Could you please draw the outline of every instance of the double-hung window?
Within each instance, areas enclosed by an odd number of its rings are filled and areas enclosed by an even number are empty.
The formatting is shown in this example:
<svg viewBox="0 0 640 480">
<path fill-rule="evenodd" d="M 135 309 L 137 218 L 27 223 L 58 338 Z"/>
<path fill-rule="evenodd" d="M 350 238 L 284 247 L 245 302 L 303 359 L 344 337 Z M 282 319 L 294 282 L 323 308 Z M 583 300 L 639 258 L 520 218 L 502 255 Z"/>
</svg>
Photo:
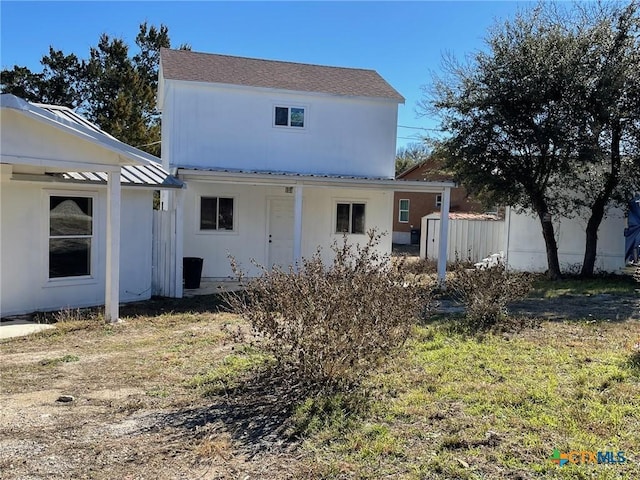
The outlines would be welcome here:
<svg viewBox="0 0 640 480">
<path fill-rule="evenodd" d="M 410 205 L 409 199 L 400 199 L 399 202 L 399 219 L 398 219 L 400 223 L 408 223 L 409 219 L 409 203 Z"/>
<path fill-rule="evenodd" d="M 365 203 L 356 203 L 338 202 L 336 210 L 336 233 L 365 234 Z"/>
<path fill-rule="evenodd" d="M 201 197 L 200 206 L 200 230 L 205 231 L 232 231 L 234 228 L 234 199 L 226 197 Z"/>
<path fill-rule="evenodd" d="M 90 276 L 92 272 L 91 263 L 91 253 L 94 231 L 93 197 L 50 195 L 49 200 L 48 277 L 52 279 L 70 277 Z"/>
<path fill-rule="evenodd" d="M 305 127 L 305 107 L 277 106 L 275 106 L 274 111 L 274 126 L 284 127 L 303 128 Z"/>
<path fill-rule="evenodd" d="M 438 207 L 438 208 L 442 206 L 442 196 L 441 194 L 437 194 L 436 197 L 435 206 Z"/>
</svg>

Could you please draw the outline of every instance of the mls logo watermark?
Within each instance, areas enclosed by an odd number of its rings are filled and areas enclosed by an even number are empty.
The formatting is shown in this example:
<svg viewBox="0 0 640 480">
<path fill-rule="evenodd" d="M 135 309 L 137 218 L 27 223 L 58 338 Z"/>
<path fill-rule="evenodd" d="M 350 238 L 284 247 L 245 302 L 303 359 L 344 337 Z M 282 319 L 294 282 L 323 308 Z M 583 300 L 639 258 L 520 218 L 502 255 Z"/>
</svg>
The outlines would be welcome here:
<svg viewBox="0 0 640 480">
<path fill-rule="evenodd" d="M 558 449 L 554 449 L 552 456 L 548 459 L 562 467 L 569 463 L 574 465 L 585 464 L 621 464 L 627 461 L 624 451 L 612 452 L 614 451 L 588 451 L 584 450 L 578 451 L 570 451 L 566 453 L 561 453 Z"/>
</svg>

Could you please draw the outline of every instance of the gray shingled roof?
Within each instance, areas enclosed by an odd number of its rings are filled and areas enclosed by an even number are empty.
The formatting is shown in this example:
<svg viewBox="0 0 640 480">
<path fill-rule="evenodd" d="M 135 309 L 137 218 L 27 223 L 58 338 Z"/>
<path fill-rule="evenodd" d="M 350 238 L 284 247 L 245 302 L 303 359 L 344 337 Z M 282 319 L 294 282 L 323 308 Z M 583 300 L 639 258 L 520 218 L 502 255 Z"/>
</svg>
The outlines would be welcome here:
<svg viewBox="0 0 640 480">
<path fill-rule="evenodd" d="M 336 95 L 385 98 L 404 103 L 404 98 L 374 70 L 325 66 L 279 61 L 248 58 L 162 48 L 161 53 L 162 74 L 165 79 L 238 85 L 299 91 L 324 93 Z"/>
</svg>

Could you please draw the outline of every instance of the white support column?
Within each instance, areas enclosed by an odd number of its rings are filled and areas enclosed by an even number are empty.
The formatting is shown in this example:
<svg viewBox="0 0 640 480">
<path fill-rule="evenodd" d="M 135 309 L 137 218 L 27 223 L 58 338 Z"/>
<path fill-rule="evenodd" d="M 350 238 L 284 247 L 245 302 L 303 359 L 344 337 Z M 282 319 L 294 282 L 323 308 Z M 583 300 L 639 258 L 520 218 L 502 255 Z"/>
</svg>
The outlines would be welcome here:
<svg viewBox="0 0 640 480">
<path fill-rule="evenodd" d="M 175 287 L 175 298 L 182 298 L 183 294 L 183 234 L 184 230 L 183 225 L 183 221 L 184 201 L 185 193 L 183 189 L 180 189 L 174 192 L 174 206 L 175 210 L 173 213 L 175 219 L 172 243 L 175 243 L 175 262 L 176 262 L 174 283 Z"/>
<path fill-rule="evenodd" d="M 445 288 L 446 267 L 448 252 L 448 230 L 449 220 L 450 198 L 450 187 L 445 187 L 442 198 L 440 217 L 440 230 L 438 250 L 438 263 L 437 267 L 438 273 L 438 280 L 442 288 Z"/>
<path fill-rule="evenodd" d="M 294 231 L 293 254 L 293 264 L 300 266 L 302 258 L 302 223 L 303 201 L 303 187 L 297 184 L 294 188 L 295 197 L 294 198 Z"/>
<path fill-rule="evenodd" d="M 121 198 L 120 167 L 117 170 L 108 172 L 107 195 L 107 214 L 106 237 L 106 268 L 105 291 L 105 322 L 117 322 L 119 315 L 119 277 L 120 255 L 120 220 Z"/>
</svg>

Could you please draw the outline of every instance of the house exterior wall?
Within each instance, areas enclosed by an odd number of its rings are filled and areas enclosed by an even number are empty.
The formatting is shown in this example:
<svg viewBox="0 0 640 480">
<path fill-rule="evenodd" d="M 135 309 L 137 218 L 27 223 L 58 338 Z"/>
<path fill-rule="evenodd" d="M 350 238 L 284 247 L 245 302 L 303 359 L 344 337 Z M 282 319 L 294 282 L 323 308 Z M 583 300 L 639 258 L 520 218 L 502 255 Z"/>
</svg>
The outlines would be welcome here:
<svg viewBox="0 0 640 480">
<path fill-rule="evenodd" d="M 543 272 L 547 270 L 546 250 L 539 220 L 535 215 L 515 212 L 511 208 L 507 209 L 505 251 L 507 255 L 509 266 L 516 270 L 539 272 Z M 609 272 L 618 272 L 625 267 L 624 256 L 624 213 L 617 209 L 610 212 L 601 224 L 598 233 L 597 256 L 595 266 L 595 271 Z M 577 265 L 581 265 L 584 257 L 586 220 L 579 218 L 571 219 L 553 220 L 558 247 L 559 262 L 563 271 L 574 271 Z"/>
<path fill-rule="evenodd" d="M 228 255 L 233 255 L 240 264 L 244 272 L 253 277 L 261 272 L 250 263 L 253 258 L 260 265 L 269 266 L 269 232 L 269 199 L 289 199 L 294 203 L 294 194 L 285 192 L 285 186 L 238 185 L 203 182 L 188 179 L 185 200 L 184 223 L 184 257 L 203 257 L 203 277 L 216 278 L 225 278 L 232 275 Z M 391 232 L 392 191 L 337 188 L 324 188 L 303 186 L 302 237 L 302 257 L 310 257 L 320 245 L 323 259 L 328 263 L 333 257 L 330 247 L 334 241 L 342 242 L 342 234 L 335 234 L 335 210 L 337 201 L 366 203 L 365 228 L 377 227 L 378 231 L 386 232 L 379 247 L 380 253 L 391 252 Z M 201 196 L 234 197 L 234 231 L 222 231 L 202 232 L 199 228 L 199 205 Z M 347 239 L 352 243 L 362 243 L 367 241 L 367 235 L 349 234 Z"/>
<path fill-rule="evenodd" d="M 49 184 L 9 180 L 6 170 L 0 182 L 0 312 L 2 316 L 31 312 L 99 305 L 104 303 L 105 278 L 106 187 L 102 186 L 87 187 L 78 185 Z M 70 192 L 94 197 L 94 233 L 92 243 L 92 263 L 91 278 L 48 280 L 48 236 L 49 194 L 64 196 Z M 151 255 L 152 209 L 153 195 L 151 190 L 122 189 L 120 281 L 120 300 L 124 302 L 148 299 L 151 294 Z"/>
<path fill-rule="evenodd" d="M 3 109 L 2 114 L 2 127 L 0 131 L 0 143 L 2 147 L 1 155 L 5 157 L 15 155 L 25 160 L 21 162 L 32 165 L 39 165 L 43 159 L 91 164 L 95 163 L 103 165 L 114 163 L 114 153 L 103 148 L 87 140 L 82 140 L 82 135 L 76 136 L 69 133 L 62 133 L 57 129 L 46 124 L 24 116 L 10 109 Z M 3 162 L 11 163 L 11 158 L 6 160 L 3 158 Z"/>
<path fill-rule="evenodd" d="M 167 168 L 180 167 L 295 172 L 305 174 L 329 174 L 393 178 L 396 140 L 397 104 L 395 100 L 361 98 L 273 90 L 170 80 L 164 79 L 162 93 L 163 137 L 163 165 Z M 274 126 L 274 110 L 275 106 L 300 106 L 305 108 L 305 127 L 301 128 Z"/>
</svg>

